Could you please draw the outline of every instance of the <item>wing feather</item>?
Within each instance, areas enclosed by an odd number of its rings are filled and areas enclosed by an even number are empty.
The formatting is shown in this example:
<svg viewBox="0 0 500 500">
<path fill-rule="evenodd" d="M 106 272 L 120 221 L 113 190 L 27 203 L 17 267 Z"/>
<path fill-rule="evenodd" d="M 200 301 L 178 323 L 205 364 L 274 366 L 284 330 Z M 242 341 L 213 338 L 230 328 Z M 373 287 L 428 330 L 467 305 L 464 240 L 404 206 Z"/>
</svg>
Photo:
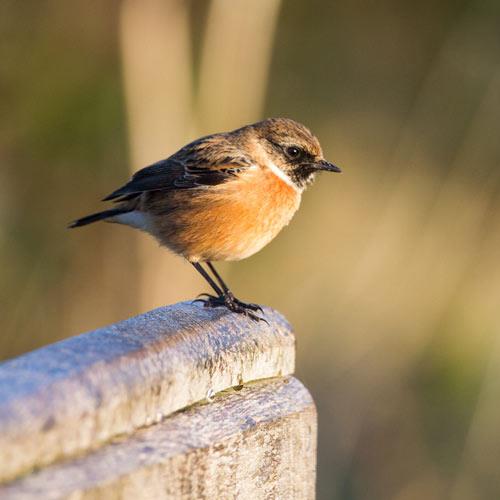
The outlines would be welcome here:
<svg viewBox="0 0 500 500">
<path fill-rule="evenodd" d="M 200 188 L 220 184 L 235 178 L 243 170 L 251 166 L 251 161 L 241 154 L 240 150 L 226 138 L 225 134 L 216 134 L 198 140 L 186 146 L 170 157 L 155 163 L 136 172 L 129 182 L 104 198 L 103 201 L 111 201 L 119 202 L 132 199 L 145 192 L 163 190 Z"/>
</svg>

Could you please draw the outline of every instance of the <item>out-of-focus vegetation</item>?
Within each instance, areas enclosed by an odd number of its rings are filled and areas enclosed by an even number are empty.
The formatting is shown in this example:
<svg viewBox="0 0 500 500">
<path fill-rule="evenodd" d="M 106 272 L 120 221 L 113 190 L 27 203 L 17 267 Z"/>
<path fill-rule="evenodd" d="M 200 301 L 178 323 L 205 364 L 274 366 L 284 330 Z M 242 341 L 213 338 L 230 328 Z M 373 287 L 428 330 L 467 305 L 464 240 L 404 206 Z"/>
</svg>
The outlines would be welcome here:
<svg viewBox="0 0 500 500">
<path fill-rule="evenodd" d="M 301 212 L 277 240 L 251 260 L 220 266 L 239 297 L 271 305 L 284 312 L 295 326 L 298 339 L 298 373 L 317 400 L 320 427 L 318 497 L 322 499 L 467 500 L 498 498 L 500 487 L 500 344 L 500 197 L 500 3 L 496 1 L 288 1 L 281 2 L 148 0 L 123 2 L 4 0 L 0 5 L 0 355 L 5 358 L 165 303 L 191 298 L 205 287 L 188 264 L 157 249 L 157 243 L 126 228 L 102 224 L 72 232 L 65 231 L 67 221 L 100 207 L 98 200 L 123 182 L 133 169 L 166 155 L 199 134 L 238 126 L 251 119 L 274 115 L 290 116 L 309 125 L 321 140 L 327 157 L 344 168 L 344 176 L 323 175 L 305 195 Z"/>
</svg>

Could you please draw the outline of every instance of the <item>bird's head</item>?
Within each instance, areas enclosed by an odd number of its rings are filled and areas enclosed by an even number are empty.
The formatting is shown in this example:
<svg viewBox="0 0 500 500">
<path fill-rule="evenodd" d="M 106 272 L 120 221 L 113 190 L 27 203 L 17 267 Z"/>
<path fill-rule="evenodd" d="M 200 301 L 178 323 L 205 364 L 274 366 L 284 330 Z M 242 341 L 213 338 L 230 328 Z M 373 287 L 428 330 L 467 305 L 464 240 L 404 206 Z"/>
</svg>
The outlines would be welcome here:
<svg viewBox="0 0 500 500">
<path fill-rule="evenodd" d="M 258 143 L 265 152 L 266 159 L 283 172 L 298 188 L 303 189 L 312 182 L 317 171 L 341 172 L 340 168 L 324 159 L 321 146 L 317 138 L 303 125 L 293 120 L 285 118 L 270 118 L 249 126 L 252 132 L 257 137 Z"/>
</svg>

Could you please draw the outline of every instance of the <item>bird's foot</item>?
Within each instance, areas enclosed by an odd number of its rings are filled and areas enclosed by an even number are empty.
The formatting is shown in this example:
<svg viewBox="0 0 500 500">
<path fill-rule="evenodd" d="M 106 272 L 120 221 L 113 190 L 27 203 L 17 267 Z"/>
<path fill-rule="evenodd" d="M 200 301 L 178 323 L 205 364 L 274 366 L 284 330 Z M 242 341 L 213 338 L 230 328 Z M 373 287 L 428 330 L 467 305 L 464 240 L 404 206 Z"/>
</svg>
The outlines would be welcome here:
<svg viewBox="0 0 500 500">
<path fill-rule="evenodd" d="M 199 295 L 194 302 L 202 302 L 205 307 L 226 307 L 231 311 L 239 314 L 243 314 L 255 321 L 263 321 L 267 323 L 267 320 L 254 313 L 257 312 L 263 312 L 262 307 L 256 304 L 243 302 L 238 299 L 231 293 L 220 296 L 211 295 L 211 294 L 204 293 Z"/>
<path fill-rule="evenodd" d="M 243 314 L 248 317 L 255 321 L 262 321 L 268 324 L 267 320 L 261 316 L 254 313 L 259 312 L 263 313 L 263 309 L 259 305 L 251 303 L 247 303 L 243 302 L 236 298 L 232 294 L 228 294 L 221 298 L 225 306 L 231 311 L 239 314 Z"/>
<path fill-rule="evenodd" d="M 232 299 L 237 306 L 245 309 L 258 312 L 262 312 L 263 314 L 263 310 L 261 306 L 257 304 L 253 303 L 245 303 L 234 297 Z"/>
</svg>

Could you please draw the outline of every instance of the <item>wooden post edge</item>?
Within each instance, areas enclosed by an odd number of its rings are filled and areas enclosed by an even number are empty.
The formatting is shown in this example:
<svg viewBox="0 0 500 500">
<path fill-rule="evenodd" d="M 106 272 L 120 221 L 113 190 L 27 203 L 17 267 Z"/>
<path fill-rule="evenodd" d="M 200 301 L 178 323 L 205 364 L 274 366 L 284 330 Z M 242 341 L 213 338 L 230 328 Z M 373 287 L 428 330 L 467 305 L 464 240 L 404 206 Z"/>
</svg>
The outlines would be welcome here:
<svg viewBox="0 0 500 500">
<path fill-rule="evenodd" d="M 162 432 L 171 425 L 173 430 L 184 421 L 188 433 L 198 431 L 198 436 L 212 432 L 217 424 L 225 428 L 225 417 L 232 415 L 221 401 L 226 401 L 230 408 L 234 401 L 244 402 L 246 396 L 265 410 L 265 398 L 270 402 L 277 383 L 302 393 L 295 413 L 301 413 L 300 404 L 314 408 L 305 389 L 296 389 L 296 383 L 265 382 L 261 397 L 254 387 L 247 387 L 213 405 L 200 405 L 192 412 L 172 415 L 179 410 L 204 400 L 209 395 L 253 381 L 290 375 L 294 369 L 294 336 L 288 323 L 278 312 L 265 308 L 265 317 L 268 322 L 256 322 L 221 308 L 207 309 L 198 304 L 182 303 L 160 308 L 130 319 L 50 345 L 0 364 L 0 483 L 6 483 L 45 466 L 62 467 L 61 460 L 75 460 L 77 456 L 105 453 L 107 443 L 118 436 L 139 436 L 137 429 L 167 420 L 161 430 L 157 425 L 139 432 Z M 208 420 L 212 425 L 205 428 L 200 417 L 210 409 Z M 286 416 L 284 410 L 275 414 L 275 422 Z M 229 420 L 243 431 L 249 423 L 238 424 Z M 263 434 L 259 439 L 265 448 L 266 438 Z M 277 391 L 289 402 L 284 391 Z M 30 476 L 20 480 L 29 481 Z"/>
</svg>

